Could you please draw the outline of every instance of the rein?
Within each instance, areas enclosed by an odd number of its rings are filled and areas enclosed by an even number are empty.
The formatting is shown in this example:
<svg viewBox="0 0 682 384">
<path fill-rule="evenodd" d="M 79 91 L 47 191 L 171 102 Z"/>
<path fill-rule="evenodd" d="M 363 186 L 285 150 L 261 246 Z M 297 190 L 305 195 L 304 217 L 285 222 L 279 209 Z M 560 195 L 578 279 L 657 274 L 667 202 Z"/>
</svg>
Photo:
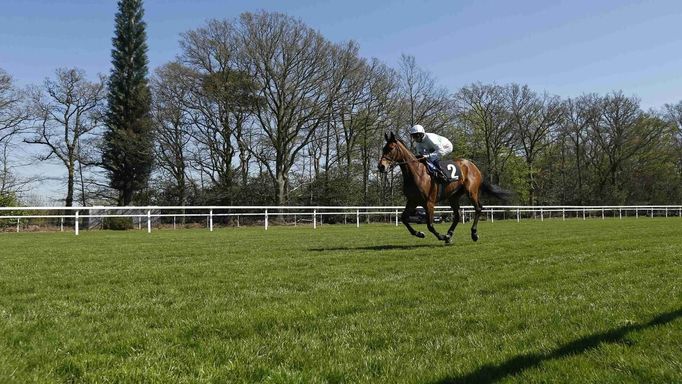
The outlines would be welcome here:
<svg viewBox="0 0 682 384">
<path fill-rule="evenodd" d="M 393 169 L 396 165 L 403 165 L 414 162 L 420 162 L 420 159 L 416 158 L 409 160 L 398 161 L 388 157 L 389 156 L 383 155 L 380 158 L 387 161 L 392 164 L 390 165 Z"/>
<path fill-rule="evenodd" d="M 418 162 L 421 160 L 417 159 L 400 161 L 394 160 L 385 156 L 383 156 L 380 158 L 386 160 L 391 163 L 391 166 L 408 164 L 409 163 L 414 162 Z"/>
</svg>

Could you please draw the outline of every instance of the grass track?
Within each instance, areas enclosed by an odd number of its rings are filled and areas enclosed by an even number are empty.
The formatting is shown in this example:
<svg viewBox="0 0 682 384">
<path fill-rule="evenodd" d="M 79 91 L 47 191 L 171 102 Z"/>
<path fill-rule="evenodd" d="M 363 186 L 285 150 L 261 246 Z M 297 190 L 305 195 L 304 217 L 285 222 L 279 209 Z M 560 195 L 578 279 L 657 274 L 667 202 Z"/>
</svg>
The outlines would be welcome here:
<svg viewBox="0 0 682 384">
<path fill-rule="evenodd" d="M 139 232 L 84 232 L 77 238 L 70 233 L 0 234 L 0 383 L 53 382 L 177 382 L 356 383 L 396 382 L 417 383 L 503 382 L 516 383 L 574 382 L 643 383 L 682 383 L 682 221 L 678 219 L 642 219 L 499 222 L 479 224 L 480 242 L 474 243 L 468 239 L 469 224 L 459 227 L 453 246 L 445 247 L 428 234 L 426 239 L 411 238 L 404 228 L 384 225 L 307 228 L 242 228 L 236 229 Z"/>
</svg>

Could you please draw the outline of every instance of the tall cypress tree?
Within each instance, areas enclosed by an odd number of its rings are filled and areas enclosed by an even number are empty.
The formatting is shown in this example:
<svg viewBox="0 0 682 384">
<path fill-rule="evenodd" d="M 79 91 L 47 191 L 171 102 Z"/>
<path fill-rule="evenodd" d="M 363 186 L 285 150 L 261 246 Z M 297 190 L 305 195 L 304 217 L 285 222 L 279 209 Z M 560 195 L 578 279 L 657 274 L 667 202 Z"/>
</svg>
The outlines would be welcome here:
<svg viewBox="0 0 682 384">
<path fill-rule="evenodd" d="M 112 60 L 113 66 L 109 80 L 108 101 L 109 107 L 106 117 L 107 129 L 104 136 L 102 162 L 109 179 L 110 186 L 118 191 L 118 204 L 122 206 L 130 204 L 136 191 L 143 189 L 146 185 L 150 175 L 153 161 L 153 128 L 150 114 L 151 100 L 147 77 L 148 73 L 147 45 L 142 0 L 119 0 L 118 5 L 118 12 L 115 17 L 115 35 L 113 39 Z"/>
</svg>

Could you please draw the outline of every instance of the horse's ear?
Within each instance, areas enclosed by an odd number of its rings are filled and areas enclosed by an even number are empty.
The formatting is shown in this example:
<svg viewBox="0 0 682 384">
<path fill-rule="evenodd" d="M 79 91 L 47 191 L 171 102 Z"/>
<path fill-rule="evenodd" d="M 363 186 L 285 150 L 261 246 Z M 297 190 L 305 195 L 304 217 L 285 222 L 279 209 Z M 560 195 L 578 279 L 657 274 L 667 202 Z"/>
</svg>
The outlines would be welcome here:
<svg viewBox="0 0 682 384">
<path fill-rule="evenodd" d="M 395 135 L 392 131 L 391 133 L 390 137 L 390 141 L 396 141 Z"/>
<path fill-rule="evenodd" d="M 385 132 L 384 136 L 386 141 L 388 141 L 386 142 L 390 141 L 388 134 L 388 132 Z"/>
</svg>

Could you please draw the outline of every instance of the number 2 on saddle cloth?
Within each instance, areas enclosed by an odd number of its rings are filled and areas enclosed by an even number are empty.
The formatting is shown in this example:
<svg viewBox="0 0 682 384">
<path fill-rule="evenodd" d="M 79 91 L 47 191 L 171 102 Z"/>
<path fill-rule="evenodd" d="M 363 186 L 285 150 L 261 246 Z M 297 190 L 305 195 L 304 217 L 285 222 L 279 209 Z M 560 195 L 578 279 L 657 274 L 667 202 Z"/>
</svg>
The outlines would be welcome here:
<svg viewBox="0 0 682 384">
<path fill-rule="evenodd" d="M 445 178 L 444 182 L 448 183 L 459 180 L 461 176 L 461 170 L 456 165 L 453 161 L 449 160 L 435 161 L 427 160 L 426 163 L 429 173 L 434 176 L 440 171 L 441 175 Z"/>
</svg>

